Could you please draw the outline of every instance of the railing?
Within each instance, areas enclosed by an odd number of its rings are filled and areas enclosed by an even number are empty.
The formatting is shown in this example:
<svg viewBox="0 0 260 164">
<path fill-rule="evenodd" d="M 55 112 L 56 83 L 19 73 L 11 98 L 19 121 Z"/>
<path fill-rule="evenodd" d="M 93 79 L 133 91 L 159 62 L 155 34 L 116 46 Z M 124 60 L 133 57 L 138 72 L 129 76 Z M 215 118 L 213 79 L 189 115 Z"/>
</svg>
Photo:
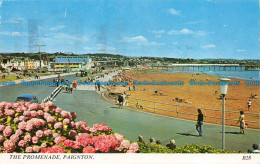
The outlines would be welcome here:
<svg viewBox="0 0 260 164">
<path fill-rule="evenodd" d="M 51 94 L 42 101 L 44 103 L 48 101 L 53 101 L 55 97 L 59 94 L 62 89 L 62 85 L 59 85 Z"/>
<path fill-rule="evenodd" d="M 218 112 L 222 112 L 222 110 L 217 109 L 213 109 L 203 108 L 193 107 L 178 105 L 160 102 L 153 101 L 135 98 L 131 97 L 127 97 L 128 104 L 132 104 L 136 107 L 138 107 L 142 109 L 149 109 L 153 111 L 151 112 L 157 113 L 155 112 L 160 113 L 160 111 L 174 113 L 176 114 L 172 116 L 179 117 L 180 114 L 187 115 L 197 116 L 197 110 L 192 110 L 192 111 L 189 109 L 201 109 L 203 112 L 204 110 L 204 121 L 211 118 L 218 119 L 222 119 L 222 117 L 219 117 L 215 116 L 216 115 L 216 111 Z M 254 113 L 246 112 L 244 113 L 248 118 L 252 117 L 252 118 L 257 120 L 258 121 L 254 121 L 250 120 L 250 122 L 247 118 L 246 122 L 252 123 L 256 123 L 259 128 L 259 123 L 260 114 L 258 113 Z M 167 106 L 165 105 L 175 107 L 175 110 L 170 110 L 157 107 L 159 106 Z M 237 111 L 224 111 L 227 113 L 240 113 Z M 226 118 L 225 119 L 225 120 L 238 121 L 238 119 Z M 135 103 L 128 100 L 132 99 L 136 101 Z M 143 105 L 146 103 L 140 103 L 142 102 L 146 102 L 150 105 Z M 212 116 L 214 114 L 210 112 L 213 111 L 215 111 L 214 116 Z M 208 115 L 206 114 L 211 113 Z M 191 112 L 186 112 L 189 111 Z"/>
</svg>

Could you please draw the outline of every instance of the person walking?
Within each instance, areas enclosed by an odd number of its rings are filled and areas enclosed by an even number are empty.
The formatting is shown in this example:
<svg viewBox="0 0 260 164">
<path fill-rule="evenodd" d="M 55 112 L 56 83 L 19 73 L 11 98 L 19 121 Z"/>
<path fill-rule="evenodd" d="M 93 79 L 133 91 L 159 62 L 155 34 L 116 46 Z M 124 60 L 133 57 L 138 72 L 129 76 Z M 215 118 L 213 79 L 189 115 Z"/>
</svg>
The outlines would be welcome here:
<svg viewBox="0 0 260 164">
<path fill-rule="evenodd" d="M 71 83 L 70 86 L 69 91 L 70 89 L 70 94 L 72 94 L 73 87 L 73 83 Z"/>
<path fill-rule="evenodd" d="M 122 109 L 123 101 L 123 96 L 121 95 L 118 96 L 119 108 Z"/>
<path fill-rule="evenodd" d="M 198 111 L 198 116 L 196 125 L 196 129 L 198 132 L 200 137 L 201 135 L 202 137 L 202 129 L 203 119 L 203 115 L 200 109 L 196 110 Z"/>
<path fill-rule="evenodd" d="M 75 80 L 73 83 L 74 88 L 76 89 L 77 88 L 77 84 Z"/>
<path fill-rule="evenodd" d="M 248 109 L 249 111 L 252 104 L 251 100 L 249 100 L 248 103 Z"/>
<path fill-rule="evenodd" d="M 125 93 L 122 95 L 123 99 L 123 106 L 126 106 L 126 97 L 127 95 Z"/>
<path fill-rule="evenodd" d="M 66 81 L 66 89 L 67 93 L 70 93 L 70 83 L 67 79 Z"/>
<path fill-rule="evenodd" d="M 61 85 L 63 85 L 65 81 L 65 78 L 63 76 L 61 80 Z"/>
<path fill-rule="evenodd" d="M 240 111 L 240 115 L 239 119 L 237 123 L 239 122 L 240 124 L 240 133 L 243 134 L 244 134 L 245 124 L 245 116 L 243 111 Z"/>
<path fill-rule="evenodd" d="M 59 79 L 57 77 L 56 82 L 57 88 L 59 85 Z"/>
<path fill-rule="evenodd" d="M 101 85 L 99 81 L 98 80 L 97 88 L 98 86 L 98 91 L 100 91 L 100 89 Z"/>
</svg>

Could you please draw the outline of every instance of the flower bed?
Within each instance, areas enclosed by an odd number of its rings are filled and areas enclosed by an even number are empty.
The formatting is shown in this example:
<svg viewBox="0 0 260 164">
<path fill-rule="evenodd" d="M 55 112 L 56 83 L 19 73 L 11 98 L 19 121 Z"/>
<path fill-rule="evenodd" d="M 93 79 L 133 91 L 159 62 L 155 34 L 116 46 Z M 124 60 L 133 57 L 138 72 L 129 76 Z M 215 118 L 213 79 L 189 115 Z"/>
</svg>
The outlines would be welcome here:
<svg viewBox="0 0 260 164">
<path fill-rule="evenodd" d="M 69 112 L 56 107 L 52 102 L 42 103 L 40 104 L 24 102 L 14 103 L 0 102 L 0 152 L 5 153 L 80 153 L 134 153 L 139 151 L 139 146 L 137 142 L 132 143 L 125 139 L 124 135 L 118 133 L 114 133 L 111 128 L 103 124 L 95 124 L 91 127 L 88 127 L 86 121 L 74 122 L 77 115 L 75 112 Z"/>
</svg>

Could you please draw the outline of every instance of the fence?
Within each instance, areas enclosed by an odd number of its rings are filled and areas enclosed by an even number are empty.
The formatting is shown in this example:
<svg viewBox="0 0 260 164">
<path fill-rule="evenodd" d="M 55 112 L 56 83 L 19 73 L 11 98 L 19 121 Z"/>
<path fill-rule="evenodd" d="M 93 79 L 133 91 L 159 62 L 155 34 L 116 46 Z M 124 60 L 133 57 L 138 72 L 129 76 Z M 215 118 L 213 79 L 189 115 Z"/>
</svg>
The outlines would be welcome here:
<svg viewBox="0 0 260 164">
<path fill-rule="evenodd" d="M 127 97 L 128 105 L 142 110 L 155 113 L 160 114 L 176 117 L 179 117 L 189 119 L 196 119 L 197 115 L 197 109 L 201 109 L 204 115 L 204 121 L 209 122 L 218 123 L 220 124 L 222 120 L 222 110 L 214 109 L 203 108 L 193 107 L 178 105 L 159 102 L 141 99 L 131 97 Z M 259 113 L 255 113 L 245 112 L 246 118 L 246 122 L 249 123 L 249 127 L 254 128 L 259 128 L 259 121 L 260 115 Z M 238 121 L 239 113 L 238 111 L 227 111 L 226 109 L 225 113 L 226 117 L 225 119 L 227 124 L 233 125 L 233 123 Z M 236 113 L 236 115 L 233 114 Z"/>
</svg>

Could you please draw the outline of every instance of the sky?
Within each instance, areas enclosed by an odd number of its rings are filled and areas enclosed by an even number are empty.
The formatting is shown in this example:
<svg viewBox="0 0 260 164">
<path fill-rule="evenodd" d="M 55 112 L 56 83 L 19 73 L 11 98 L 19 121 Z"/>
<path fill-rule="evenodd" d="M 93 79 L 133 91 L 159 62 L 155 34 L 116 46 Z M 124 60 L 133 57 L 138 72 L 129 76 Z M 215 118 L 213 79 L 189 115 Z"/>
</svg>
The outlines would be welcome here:
<svg viewBox="0 0 260 164">
<path fill-rule="evenodd" d="M 34 45 L 46 45 L 41 47 L 41 51 L 52 53 L 58 52 L 79 54 L 94 53 L 106 53 L 119 54 L 129 56 L 143 56 L 202 59 L 201 58 L 260 59 L 259 1 L 255 0 L 0 0 L 0 52 L 18 52 L 33 53 L 38 52 L 38 47 Z"/>
</svg>

